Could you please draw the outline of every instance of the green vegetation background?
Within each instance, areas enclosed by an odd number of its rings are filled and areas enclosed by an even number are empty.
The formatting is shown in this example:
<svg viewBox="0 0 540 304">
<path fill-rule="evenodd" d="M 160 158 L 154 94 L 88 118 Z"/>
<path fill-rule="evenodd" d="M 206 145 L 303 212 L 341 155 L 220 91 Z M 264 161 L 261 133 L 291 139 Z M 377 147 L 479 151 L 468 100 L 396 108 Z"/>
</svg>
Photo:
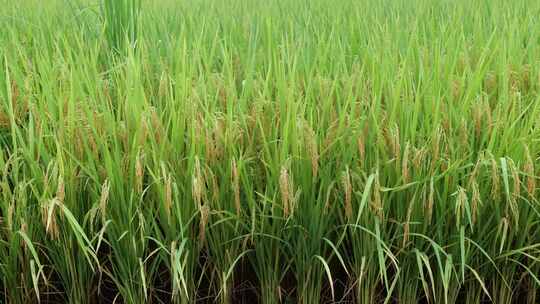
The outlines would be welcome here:
<svg viewBox="0 0 540 304">
<path fill-rule="evenodd" d="M 205 297 L 233 303 L 246 275 L 260 303 L 317 303 L 322 302 L 379 303 L 497 303 L 538 303 L 540 244 L 539 164 L 540 150 L 540 1 L 500 0 L 269 1 L 83 1 L 0 0 L 0 302 L 5 303 L 162 303 L 192 303 Z"/>
</svg>

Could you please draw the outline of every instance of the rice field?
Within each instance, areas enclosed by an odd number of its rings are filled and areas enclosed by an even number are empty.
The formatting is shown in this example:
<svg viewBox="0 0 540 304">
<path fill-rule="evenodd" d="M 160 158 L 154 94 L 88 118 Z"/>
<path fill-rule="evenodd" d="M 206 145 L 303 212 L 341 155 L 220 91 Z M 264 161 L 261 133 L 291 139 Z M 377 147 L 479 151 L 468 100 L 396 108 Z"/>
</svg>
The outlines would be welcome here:
<svg viewBox="0 0 540 304">
<path fill-rule="evenodd" d="M 223 303 L 302 303 L 406 304 L 419 303 L 540 303 L 540 2 L 523 0 L 362 0 L 253 0 L 161 0 L 0 0 L 0 303 Z"/>
</svg>

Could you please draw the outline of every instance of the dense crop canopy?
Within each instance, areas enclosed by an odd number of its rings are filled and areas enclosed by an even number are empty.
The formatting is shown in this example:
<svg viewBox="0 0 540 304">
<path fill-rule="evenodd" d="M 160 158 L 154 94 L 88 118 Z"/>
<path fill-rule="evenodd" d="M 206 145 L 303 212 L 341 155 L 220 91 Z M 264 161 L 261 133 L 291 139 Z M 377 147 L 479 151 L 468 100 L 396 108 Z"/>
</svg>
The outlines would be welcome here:
<svg viewBox="0 0 540 304">
<path fill-rule="evenodd" d="M 540 1 L 428 0 L 342 0 L 216 1 L 88 0 L 76 1 L 0 0 L 0 303 L 193 303 L 216 298 L 223 303 L 494 303 L 538 303 L 540 279 Z"/>
</svg>

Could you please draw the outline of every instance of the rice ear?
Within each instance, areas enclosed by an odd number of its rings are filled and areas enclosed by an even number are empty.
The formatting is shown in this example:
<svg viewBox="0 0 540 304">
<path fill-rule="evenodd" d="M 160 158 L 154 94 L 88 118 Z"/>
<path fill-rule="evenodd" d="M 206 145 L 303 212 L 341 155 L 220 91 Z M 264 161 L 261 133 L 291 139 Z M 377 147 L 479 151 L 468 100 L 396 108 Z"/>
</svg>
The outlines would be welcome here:
<svg viewBox="0 0 540 304">
<path fill-rule="evenodd" d="M 0 128 L 6 128 L 6 129 L 10 127 L 10 120 L 11 122 L 9 115 L 0 109 Z"/>
<path fill-rule="evenodd" d="M 472 111 L 473 111 L 473 117 L 475 129 L 475 136 L 477 140 L 479 140 L 481 135 L 482 129 L 482 123 L 483 115 L 485 108 L 482 107 L 483 103 L 479 102 L 477 102 L 474 107 Z"/>
<path fill-rule="evenodd" d="M 476 182 L 472 183 L 472 190 L 471 209 L 472 223 L 474 224 L 476 223 L 477 215 L 479 208 L 482 204 L 479 188 L 478 184 L 479 183 Z"/>
<path fill-rule="evenodd" d="M 403 240 L 402 247 L 405 248 L 409 239 L 410 229 L 410 225 L 412 213 L 414 205 L 415 198 L 413 195 L 413 197 L 409 203 L 409 208 L 408 206 L 406 220 L 404 226 Z"/>
<path fill-rule="evenodd" d="M 475 183 L 477 178 L 480 167 L 482 163 L 482 158 L 480 157 L 477 161 L 469 177 L 468 184 L 468 186 L 470 186 L 474 183 Z"/>
<path fill-rule="evenodd" d="M 498 173 L 498 168 L 497 163 L 494 156 L 492 154 L 491 159 L 491 188 L 491 196 L 493 200 L 498 201 L 500 198 L 500 183 Z"/>
<path fill-rule="evenodd" d="M 457 79 L 453 79 L 451 83 L 451 91 L 453 99 L 454 100 L 456 100 L 461 96 L 462 92 L 462 87 L 461 82 Z"/>
<path fill-rule="evenodd" d="M 334 193 L 333 191 L 334 183 L 331 183 L 327 190 L 326 198 L 325 200 L 324 209 L 325 215 L 330 210 L 331 204 L 331 197 Z"/>
<path fill-rule="evenodd" d="M 534 163 L 528 147 L 529 146 L 525 146 L 525 153 L 526 161 L 524 167 L 524 171 L 527 176 L 527 193 L 528 193 L 530 197 L 534 197 L 536 187 L 535 172 Z"/>
<path fill-rule="evenodd" d="M 406 145 L 403 156 L 402 163 L 402 174 L 403 182 L 404 184 L 408 184 L 410 181 L 409 164 L 409 160 L 410 146 L 408 141 L 406 144 Z"/>
<path fill-rule="evenodd" d="M 141 146 L 143 146 L 146 142 L 148 138 L 149 129 L 148 122 L 145 115 L 144 114 L 141 118 L 140 123 L 141 127 L 138 139 L 138 144 Z"/>
<path fill-rule="evenodd" d="M 163 125 L 159 116 L 157 113 L 155 106 L 151 106 L 148 110 L 149 114 L 148 112 L 149 117 L 153 130 L 153 134 L 155 139 L 158 144 L 161 143 L 163 138 L 166 134 L 165 134 Z"/>
<path fill-rule="evenodd" d="M 519 177 L 519 173 L 517 167 L 514 162 L 510 159 L 509 161 L 511 165 L 511 172 L 513 183 L 513 191 L 510 199 L 508 202 L 509 206 L 513 216 L 512 217 L 514 220 L 516 225 L 520 224 L 519 223 L 519 215 L 518 201 L 521 195 L 521 182 Z"/>
<path fill-rule="evenodd" d="M 344 172 L 343 172 L 341 180 L 342 180 L 342 186 L 344 190 L 345 199 L 344 200 L 344 205 L 346 218 L 349 220 L 352 218 L 352 212 L 353 214 L 352 205 L 352 188 L 349 170 L 348 166 Z"/>
<path fill-rule="evenodd" d="M 307 149 L 311 160 L 312 173 L 314 178 L 317 178 L 318 174 L 319 164 L 319 155 L 318 146 L 315 133 L 313 129 L 306 123 L 305 126 L 305 133 Z"/>
<path fill-rule="evenodd" d="M 110 183 L 107 179 L 103 184 L 101 188 L 101 191 L 99 204 L 99 208 L 103 219 L 105 218 L 106 214 L 107 205 L 109 197 L 110 187 Z"/>
<path fill-rule="evenodd" d="M 235 159 L 234 160 L 233 158 L 231 167 L 232 173 L 232 185 L 234 196 L 235 207 L 237 216 L 240 216 L 241 211 L 240 194 L 240 179 L 238 167 L 237 163 Z"/>
<path fill-rule="evenodd" d="M 400 131 L 398 126 L 397 123 L 394 127 L 392 134 L 392 146 L 393 156 L 395 160 L 397 165 L 399 166 L 401 154 L 400 135 Z"/>
<path fill-rule="evenodd" d="M 279 184 L 281 199 L 283 206 L 283 213 L 285 217 L 288 217 L 290 213 L 291 193 L 292 189 L 291 188 L 291 184 L 288 171 L 286 167 L 284 166 L 283 165 L 280 171 Z"/>
<path fill-rule="evenodd" d="M 58 179 L 59 179 L 58 184 L 56 195 L 56 198 L 60 204 L 63 204 L 65 199 L 65 188 L 64 179 L 63 175 L 60 175 Z"/>
<path fill-rule="evenodd" d="M 465 207 L 466 204 L 468 204 L 468 199 L 467 194 L 465 189 L 459 186 L 458 185 L 458 189 L 456 193 L 457 195 L 455 209 L 456 223 L 458 228 L 461 224 L 461 221 L 464 215 Z"/>
<path fill-rule="evenodd" d="M 58 203 L 57 199 L 53 197 L 53 199 L 42 206 L 42 221 L 45 228 L 46 233 L 50 238 L 55 240 L 59 238 L 59 230 L 57 222 L 56 212 L 55 209 Z"/>
<path fill-rule="evenodd" d="M 521 182 L 517 165 L 511 160 L 510 161 L 512 165 L 511 168 L 512 168 L 511 171 L 513 182 L 513 196 L 515 200 L 519 199 L 519 198 L 521 195 Z"/>
<path fill-rule="evenodd" d="M 211 191 L 212 197 L 211 201 L 219 204 L 219 186 L 216 175 L 213 173 L 211 169 L 208 169 L 206 173 L 207 177 L 206 176 L 207 183 L 212 183 L 208 185 L 211 185 L 212 193 Z"/>
<path fill-rule="evenodd" d="M 19 108 L 19 102 L 20 92 L 19 88 L 17 84 L 14 80 L 11 80 L 11 101 L 13 109 L 15 110 Z"/>
<path fill-rule="evenodd" d="M 164 206 L 168 217 L 172 216 L 171 215 L 172 203 L 173 205 L 172 198 L 172 179 L 171 174 L 167 174 L 165 180 L 165 197 Z"/>
<path fill-rule="evenodd" d="M 9 232 L 13 231 L 13 223 L 14 207 L 15 207 L 14 203 L 10 203 L 7 210 L 7 227 Z"/>
<path fill-rule="evenodd" d="M 378 217 L 382 222 L 384 217 L 383 211 L 384 213 L 382 202 L 381 195 L 380 193 L 381 189 L 378 171 L 375 175 L 374 186 L 373 195 L 373 199 L 371 205 L 373 209 L 373 211 Z"/>
<path fill-rule="evenodd" d="M 462 118 L 459 131 L 460 135 L 460 140 L 461 148 L 465 149 L 469 148 L 469 133 L 467 123 L 465 119 L 463 118 Z"/>
<path fill-rule="evenodd" d="M 199 230 L 199 238 L 200 246 L 203 246 L 206 240 L 206 229 L 209 219 L 209 214 L 210 210 L 208 206 L 204 205 L 199 208 L 200 213 Z"/>
<path fill-rule="evenodd" d="M 412 163 L 415 171 L 419 173 L 422 168 L 422 165 L 425 158 L 426 151 L 425 148 L 421 148 L 419 149 L 415 149 L 414 156 L 412 160 Z"/>
<path fill-rule="evenodd" d="M 435 195 L 434 184 L 434 180 L 435 179 L 431 178 L 429 186 L 429 192 L 427 202 L 427 206 L 425 206 L 426 215 L 427 221 L 427 223 L 431 223 L 433 212 L 434 203 Z"/>
<path fill-rule="evenodd" d="M 435 169 L 438 159 L 439 161 L 440 153 L 440 143 L 442 131 L 440 127 L 438 127 L 435 131 L 435 133 L 433 137 L 432 150 L 431 167 L 430 172 L 431 170 L 432 174 Z"/>
<path fill-rule="evenodd" d="M 192 193 L 193 199 L 198 209 L 203 203 L 203 198 L 204 178 L 201 171 L 201 167 L 200 162 L 198 157 L 195 157 L 194 172 L 192 182 Z"/>
<path fill-rule="evenodd" d="M 357 141 L 357 145 L 358 153 L 360 161 L 360 167 L 365 161 L 365 137 L 361 135 L 361 136 L 358 137 Z"/>
<path fill-rule="evenodd" d="M 143 183 L 144 169 L 143 160 L 144 156 L 140 150 L 139 151 L 136 156 L 135 167 L 135 179 L 136 189 L 138 194 L 141 194 L 143 190 Z"/>
</svg>

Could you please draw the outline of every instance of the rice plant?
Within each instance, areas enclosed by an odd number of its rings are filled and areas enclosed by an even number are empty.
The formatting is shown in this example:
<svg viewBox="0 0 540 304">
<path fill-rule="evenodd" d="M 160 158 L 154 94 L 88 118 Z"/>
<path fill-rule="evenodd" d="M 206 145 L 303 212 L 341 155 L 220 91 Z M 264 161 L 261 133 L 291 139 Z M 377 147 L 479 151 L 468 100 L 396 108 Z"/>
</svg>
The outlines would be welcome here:
<svg viewBox="0 0 540 304">
<path fill-rule="evenodd" d="M 540 32 L 540 1 L 424 1 L 420 0 L 344 1 L 195 1 L 83 0 L 75 6 L 62 1 L 0 1 L 0 183 L 0 303 L 444 303 L 538 303 L 540 282 Z"/>
<path fill-rule="evenodd" d="M 139 24 L 139 17 L 142 5 L 142 0 L 100 0 L 100 6 L 106 40 L 113 50 L 118 52 L 123 51 L 126 46 L 134 46 L 140 33 Z"/>
</svg>

